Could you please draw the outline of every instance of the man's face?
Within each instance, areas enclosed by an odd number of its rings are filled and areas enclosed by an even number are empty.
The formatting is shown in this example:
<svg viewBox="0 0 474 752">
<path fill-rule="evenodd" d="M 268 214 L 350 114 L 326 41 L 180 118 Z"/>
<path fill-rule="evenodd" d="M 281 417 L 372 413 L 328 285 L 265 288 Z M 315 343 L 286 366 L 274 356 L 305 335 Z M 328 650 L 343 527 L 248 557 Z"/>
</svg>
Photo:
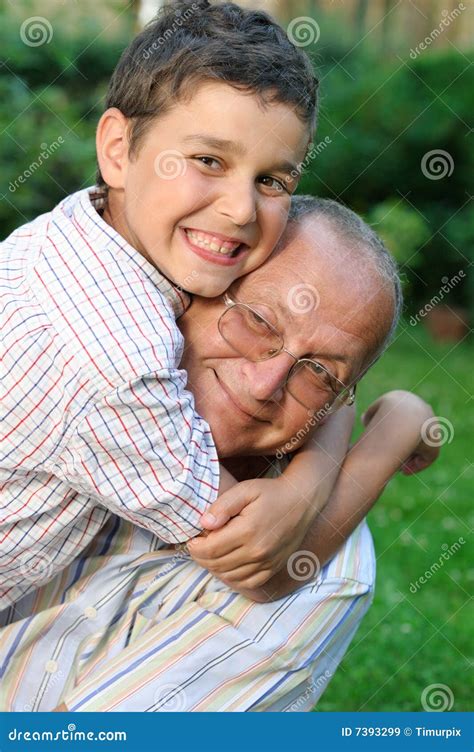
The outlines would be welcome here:
<svg viewBox="0 0 474 752">
<path fill-rule="evenodd" d="M 392 311 L 390 294 L 383 290 L 377 275 L 357 272 L 349 255 L 334 254 L 336 237 L 322 223 L 302 221 L 296 233 L 283 250 L 269 259 L 264 266 L 241 280 L 233 294 L 233 299 L 251 305 L 275 326 L 283 336 L 285 347 L 295 356 L 315 359 L 345 384 L 351 383 L 366 367 L 388 328 Z M 299 403 L 283 385 L 295 360 L 285 352 L 265 361 L 251 362 L 237 354 L 222 337 L 218 329 L 218 318 L 226 308 L 221 298 L 209 301 L 197 298 L 179 322 L 186 341 L 186 348 L 182 364 L 188 373 L 190 390 L 194 393 L 198 411 L 209 423 L 221 457 L 272 454 L 304 428 L 313 424 L 306 408 Z M 308 435 L 291 443 L 295 449 Z"/>
<path fill-rule="evenodd" d="M 279 103 L 262 104 L 255 94 L 240 91 L 222 82 L 202 83 L 189 101 L 177 103 L 152 124 L 132 157 L 123 152 L 120 171 L 115 170 L 113 189 L 106 218 L 124 238 L 176 284 L 191 292 L 208 297 L 219 295 L 236 279 L 259 266 L 270 255 L 286 225 L 291 193 L 296 187 L 297 165 L 304 157 L 309 138 L 308 130 L 290 106 Z"/>
</svg>

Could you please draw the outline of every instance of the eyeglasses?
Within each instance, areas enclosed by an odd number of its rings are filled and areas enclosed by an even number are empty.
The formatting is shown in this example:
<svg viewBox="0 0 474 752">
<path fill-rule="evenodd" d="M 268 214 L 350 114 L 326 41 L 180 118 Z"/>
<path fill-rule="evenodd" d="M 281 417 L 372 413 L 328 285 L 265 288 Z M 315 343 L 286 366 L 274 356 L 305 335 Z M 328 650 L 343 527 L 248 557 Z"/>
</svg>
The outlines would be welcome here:
<svg viewBox="0 0 474 752">
<path fill-rule="evenodd" d="M 325 415 L 343 404 L 353 404 L 355 397 L 355 386 L 348 387 L 317 361 L 306 358 L 298 358 L 285 348 L 283 337 L 271 323 L 257 310 L 250 305 L 235 301 L 226 293 L 223 297 L 226 308 L 218 320 L 218 329 L 222 337 L 234 351 L 251 362 L 256 362 L 272 359 L 284 351 L 296 361 L 290 368 L 283 386 L 294 399 L 313 413 L 323 408 Z M 272 310 L 265 304 L 265 308 Z"/>
</svg>

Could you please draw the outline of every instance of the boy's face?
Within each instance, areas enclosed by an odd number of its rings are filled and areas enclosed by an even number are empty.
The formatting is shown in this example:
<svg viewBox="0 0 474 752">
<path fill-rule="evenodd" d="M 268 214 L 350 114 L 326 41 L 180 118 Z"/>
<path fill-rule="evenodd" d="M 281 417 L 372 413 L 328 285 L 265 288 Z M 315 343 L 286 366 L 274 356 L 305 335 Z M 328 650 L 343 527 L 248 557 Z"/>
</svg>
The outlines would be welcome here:
<svg viewBox="0 0 474 752">
<path fill-rule="evenodd" d="M 190 101 L 178 104 L 152 124 L 132 157 L 128 155 L 127 121 L 118 110 L 107 110 L 99 123 L 97 146 L 102 175 L 110 187 L 108 209 L 104 216 L 127 241 L 176 284 L 191 292 L 208 297 L 218 296 L 236 279 L 261 265 L 270 254 L 285 228 L 291 195 L 297 186 L 296 165 L 303 160 L 309 139 L 308 129 L 289 106 L 277 103 L 263 106 L 255 95 L 241 92 L 222 82 L 202 83 Z"/>
</svg>

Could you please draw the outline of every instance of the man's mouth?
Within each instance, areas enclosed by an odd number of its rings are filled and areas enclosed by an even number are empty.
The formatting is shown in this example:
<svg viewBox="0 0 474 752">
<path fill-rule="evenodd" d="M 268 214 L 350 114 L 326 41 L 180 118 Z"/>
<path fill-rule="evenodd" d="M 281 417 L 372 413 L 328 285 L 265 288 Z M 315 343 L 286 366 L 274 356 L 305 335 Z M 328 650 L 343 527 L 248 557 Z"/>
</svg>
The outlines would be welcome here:
<svg viewBox="0 0 474 752">
<path fill-rule="evenodd" d="M 218 234 L 205 232 L 201 230 L 183 227 L 182 230 L 191 248 L 205 258 L 214 257 L 216 261 L 225 263 L 237 259 L 244 252 L 249 250 L 249 246 L 242 241 L 236 238 L 229 238 Z"/>
<path fill-rule="evenodd" d="M 213 369 L 214 374 L 222 390 L 233 404 L 247 419 L 254 420 L 260 422 L 267 423 L 271 423 L 271 421 L 265 420 L 262 418 L 258 417 L 258 410 L 254 410 L 250 409 L 241 403 L 239 399 L 236 396 L 230 389 L 218 376 L 215 370 Z"/>
</svg>

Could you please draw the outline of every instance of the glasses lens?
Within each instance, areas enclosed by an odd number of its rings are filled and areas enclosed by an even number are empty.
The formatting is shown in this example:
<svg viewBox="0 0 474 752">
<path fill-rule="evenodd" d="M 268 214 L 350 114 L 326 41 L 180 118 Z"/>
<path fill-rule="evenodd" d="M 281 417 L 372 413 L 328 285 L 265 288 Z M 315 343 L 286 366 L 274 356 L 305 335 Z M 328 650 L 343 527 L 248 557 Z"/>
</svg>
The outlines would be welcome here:
<svg viewBox="0 0 474 752">
<path fill-rule="evenodd" d="M 268 359 L 281 350 L 282 343 L 278 334 L 257 312 L 242 305 L 237 304 L 225 311 L 220 320 L 219 331 L 228 344 L 239 354 L 252 361 Z"/>
<path fill-rule="evenodd" d="M 308 360 L 303 360 L 298 362 L 290 374 L 287 384 L 287 388 L 290 394 L 298 401 L 307 408 L 311 410 L 317 410 L 324 406 L 328 407 L 333 404 L 335 400 L 339 401 L 343 396 L 343 392 L 348 392 L 345 389 L 337 394 L 334 390 L 334 379 L 323 367 L 316 363 Z"/>
</svg>

